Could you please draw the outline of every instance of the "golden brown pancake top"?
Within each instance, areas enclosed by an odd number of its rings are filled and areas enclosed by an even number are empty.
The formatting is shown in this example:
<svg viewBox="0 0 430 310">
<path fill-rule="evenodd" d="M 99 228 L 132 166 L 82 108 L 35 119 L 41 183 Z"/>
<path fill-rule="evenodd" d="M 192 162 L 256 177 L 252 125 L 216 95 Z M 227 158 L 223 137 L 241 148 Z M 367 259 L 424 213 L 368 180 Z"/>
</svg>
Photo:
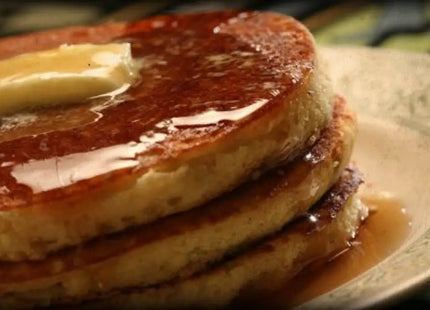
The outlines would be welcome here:
<svg viewBox="0 0 430 310">
<path fill-rule="evenodd" d="M 71 196 L 78 196 L 87 191 L 126 177 L 136 178 L 150 167 L 164 163 L 190 151 L 218 142 L 282 105 L 295 89 L 304 83 L 307 75 L 314 67 L 313 41 L 306 29 L 291 18 L 273 13 L 246 12 L 219 12 L 202 14 L 162 16 L 132 23 L 73 28 L 39 33 L 0 40 L 0 59 L 26 52 L 51 48 L 67 43 L 131 42 L 133 56 L 143 64 L 139 79 L 125 92 L 115 97 L 94 98 L 68 107 L 57 107 L 2 117 L 0 125 L 0 210 L 19 208 Z"/>
</svg>

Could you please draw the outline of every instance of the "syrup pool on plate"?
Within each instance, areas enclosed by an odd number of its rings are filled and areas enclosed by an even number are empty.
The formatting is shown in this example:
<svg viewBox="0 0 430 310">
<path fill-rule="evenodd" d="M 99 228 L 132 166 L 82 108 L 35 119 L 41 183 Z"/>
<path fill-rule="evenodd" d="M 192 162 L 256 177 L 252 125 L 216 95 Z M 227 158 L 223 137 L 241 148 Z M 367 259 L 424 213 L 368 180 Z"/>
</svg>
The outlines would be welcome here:
<svg viewBox="0 0 430 310">
<path fill-rule="evenodd" d="M 370 215 L 362 225 L 356 239 L 351 242 L 351 246 L 329 260 L 316 263 L 308 267 L 269 298 L 265 299 L 265 303 L 269 301 L 276 308 L 294 307 L 331 290 L 349 281 L 382 261 L 400 247 L 410 232 L 411 220 L 402 203 L 395 199 L 381 196 L 365 196 L 360 199 L 369 207 Z"/>
</svg>

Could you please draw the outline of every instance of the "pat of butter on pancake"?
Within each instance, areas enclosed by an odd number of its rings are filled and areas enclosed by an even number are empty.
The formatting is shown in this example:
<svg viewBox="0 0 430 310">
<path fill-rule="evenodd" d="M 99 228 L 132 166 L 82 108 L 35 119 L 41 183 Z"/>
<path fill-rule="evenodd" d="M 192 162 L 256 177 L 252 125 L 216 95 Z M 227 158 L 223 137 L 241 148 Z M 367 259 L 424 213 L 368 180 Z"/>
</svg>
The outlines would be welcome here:
<svg viewBox="0 0 430 310">
<path fill-rule="evenodd" d="M 131 48 L 129 43 L 113 43 L 101 45 L 88 44 L 72 45 L 63 45 L 55 49 L 19 55 L 5 60 L 0 61 L 0 115 L 9 114 L 28 108 L 35 108 L 45 106 L 66 104 L 79 102 L 88 98 L 111 92 L 128 85 L 132 82 L 136 72 L 136 67 L 131 55 Z"/>
</svg>

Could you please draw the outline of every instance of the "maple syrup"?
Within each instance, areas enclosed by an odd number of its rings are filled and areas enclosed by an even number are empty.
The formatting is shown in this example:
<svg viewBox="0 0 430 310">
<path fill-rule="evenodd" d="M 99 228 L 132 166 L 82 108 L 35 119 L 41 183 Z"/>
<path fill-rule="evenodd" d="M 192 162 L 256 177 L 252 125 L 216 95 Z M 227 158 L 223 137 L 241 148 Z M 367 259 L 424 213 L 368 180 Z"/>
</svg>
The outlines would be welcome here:
<svg viewBox="0 0 430 310">
<path fill-rule="evenodd" d="M 87 193 L 89 189 L 101 188 L 126 177 L 137 177 L 143 171 L 161 162 L 170 160 L 198 146 L 213 143 L 234 132 L 274 110 L 283 107 L 287 97 L 302 85 L 314 67 L 315 57 L 310 35 L 292 19 L 269 14 L 226 11 L 216 13 L 162 16 L 123 25 L 74 28 L 0 40 L 0 59 L 10 57 L 24 52 L 56 47 L 62 44 L 121 42 L 130 42 L 134 59 L 142 65 L 137 82 L 117 96 L 92 97 L 79 104 L 31 111 L 32 121 L 15 123 L 0 117 L 0 189 L 0 210 L 29 207 L 36 203 L 44 203 Z M 262 24 L 276 32 L 261 33 Z"/>
<path fill-rule="evenodd" d="M 331 259 L 317 262 L 308 267 L 297 276 L 288 282 L 288 284 L 271 296 L 265 299 L 265 303 L 270 302 L 276 308 L 294 307 L 338 287 L 379 263 L 399 248 L 409 234 L 411 225 L 411 219 L 400 202 L 391 198 L 383 198 L 376 196 L 361 197 L 362 202 L 370 208 L 370 215 L 363 224 L 356 239 L 352 241 L 350 247 L 340 252 Z"/>
</svg>

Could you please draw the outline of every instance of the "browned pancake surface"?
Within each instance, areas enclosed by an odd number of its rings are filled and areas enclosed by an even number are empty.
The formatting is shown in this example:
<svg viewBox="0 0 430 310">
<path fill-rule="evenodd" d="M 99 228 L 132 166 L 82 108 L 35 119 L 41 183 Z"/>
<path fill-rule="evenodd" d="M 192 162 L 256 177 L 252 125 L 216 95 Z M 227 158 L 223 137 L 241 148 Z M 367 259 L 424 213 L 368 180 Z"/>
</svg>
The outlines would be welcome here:
<svg viewBox="0 0 430 310">
<path fill-rule="evenodd" d="M 114 98 L 104 97 L 66 108 L 60 107 L 33 112 L 30 118 L 20 115 L 2 117 L 0 127 L 0 210 L 19 208 L 67 197 L 81 195 L 89 190 L 129 177 L 135 179 L 150 167 L 163 165 L 178 156 L 227 139 L 251 123 L 280 108 L 283 103 L 303 83 L 314 66 L 315 57 L 310 34 L 293 19 L 273 13 L 250 13 L 222 12 L 190 15 L 156 17 L 136 23 L 75 28 L 10 38 L 0 41 L 0 60 L 20 53 L 50 48 L 66 43 L 131 42 L 133 56 L 143 62 L 139 80 L 124 93 Z"/>
</svg>

